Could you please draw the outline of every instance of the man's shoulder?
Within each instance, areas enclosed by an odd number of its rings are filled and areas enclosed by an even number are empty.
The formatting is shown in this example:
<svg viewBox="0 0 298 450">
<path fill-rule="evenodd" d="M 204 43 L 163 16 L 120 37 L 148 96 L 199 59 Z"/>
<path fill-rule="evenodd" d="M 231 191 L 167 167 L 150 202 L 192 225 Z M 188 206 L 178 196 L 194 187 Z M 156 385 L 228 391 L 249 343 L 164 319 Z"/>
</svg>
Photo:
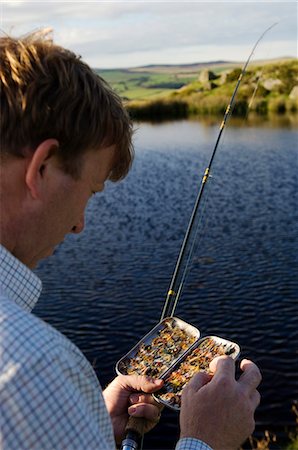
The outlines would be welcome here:
<svg viewBox="0 0 298 450">
<path fill-rule="evenodd" d="M 46 343 L 50 344 L 53 340 L 53 333 L 50 327 L 45 323 L 32 314 L 24 310 L 18 305 L 12 301 L 8 300 L 3 296 L 0 296 L 0 312 L 1 330 L 3 338 L 1 342 L 2 356 L 4 357 L 9 354 L 14 358 L 20 360 L 20 355 L 22 359 L 27 359 L 30 355 L 38 357 L 38 354 L 43 352 Z"/>
<path fill-rule="evenodd" d="M 16 363 L 20 367 L 34 364 L 44 358 L 48 360 L 55 358 L 59 358 L 64 354 L 71 355 L 75 360 L 81 364 L 85 363 L 84 358 L 78 348 L 57 330 L 33 314 L 24 310 L 14 302 L 8 300 L 3 296 L 0 295 L 0 314 L 1 332 L 2 338 L 0 342 L 0 351 L 1 355 L 0 368 L 1 372 L 6 364 Z"/>
</svg>

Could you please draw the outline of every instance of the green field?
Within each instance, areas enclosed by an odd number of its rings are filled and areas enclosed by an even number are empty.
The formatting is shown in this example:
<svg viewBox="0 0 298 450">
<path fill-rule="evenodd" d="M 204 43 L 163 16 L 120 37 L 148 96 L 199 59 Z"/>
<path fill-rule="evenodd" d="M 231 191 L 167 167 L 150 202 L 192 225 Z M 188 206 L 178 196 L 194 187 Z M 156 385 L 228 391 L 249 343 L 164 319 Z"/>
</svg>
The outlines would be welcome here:
<svg viewBox="0 0 298 450">
<path fill-rule="evenodd" d="M 198 76 L 194 74 L 188 75 L 169 73 L 157 73 L 143 70 L 137 71 L 133 71 L 133 69 L 117 69 L 113 70 L 96 70 L 97 73 L 105 79 L 122 98 L 129 100 L 138 100 L 147 99 L 151 97 L 162 97 L 180 88 L 189 82 L 194 80 Z"/>
<path fill-rule="evenodd" d="M 121 97 L 127 100 L 144 100 L 152 98 L 160 98 L 165 97 L 180 88 L 187 85 L 192 82 L 196 81 L 201 71 L 207 68 L 218 74 L 224 70 L 231 69 L 238 65 L 237 63 L 221 62 L 213 63 L 201 63 L 189 65 L 155 65 L 142 67 L 123 69 L 95 69 L 96 72 L 106 80 Z"/>
</svg>

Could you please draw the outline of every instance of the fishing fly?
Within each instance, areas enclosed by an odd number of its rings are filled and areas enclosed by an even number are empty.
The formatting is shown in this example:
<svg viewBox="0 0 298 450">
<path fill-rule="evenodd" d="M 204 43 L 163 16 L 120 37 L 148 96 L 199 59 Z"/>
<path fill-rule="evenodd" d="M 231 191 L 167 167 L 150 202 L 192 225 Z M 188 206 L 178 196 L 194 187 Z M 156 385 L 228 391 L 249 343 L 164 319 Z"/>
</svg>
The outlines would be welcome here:
<svg viewBox="0 0 298 450">
<path fill-rule="evenodd" d="M 180 297 L 183 286 L 190 264 L 198 232 L 198 217 L 204 192 L 211 173 L 211 168 L 221 140 L 223 132 L 230 117 L 231 117 L 238 90 L 255 50 L 262 38 L 278 23 L 274 23 L 262 33 L 254 45 L 242 69 L 233 92 L 229 103 L 226 108 L 223 119 L 220 126 L 218 135 L 211 156 L 209 163 L 204 172 L 200 186 L 191 215 L 176 264 L 162 311 L 161 317 L 161 321 L 169 317 L 173 317 Z M 146 429 L 146 420 L 142 418 L 134 418 L 130 417 L 127 427 L 127 434 L 121 445 L 121 450 L 137 450 L 142 448 L 142 441 L 144 432 Z"/>
</svg>

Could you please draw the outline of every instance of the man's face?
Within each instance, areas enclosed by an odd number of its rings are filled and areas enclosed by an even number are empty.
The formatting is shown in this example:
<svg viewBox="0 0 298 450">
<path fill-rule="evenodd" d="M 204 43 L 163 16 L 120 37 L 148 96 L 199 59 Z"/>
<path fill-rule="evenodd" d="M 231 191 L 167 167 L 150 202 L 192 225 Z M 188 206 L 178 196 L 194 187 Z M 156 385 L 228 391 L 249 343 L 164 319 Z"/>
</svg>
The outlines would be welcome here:
<svg viewBox="0 0 298 450">
<path fill-rule="evenodd" d="M 114 148 L 110 147 L 94 152 L 89 152 L 84 155 L 80 179 L 78 180 L 73 179 L 70 175 L 66 174 L 57 166 L 52 169 L 50 189 L 39 215 L 32 218 L 32 230 L 35 230 L 34 241 L 30 247 L 30 251 L 26 255 L 26 260 L 22 259 L 25 264 L 31 268 L 35 267 L 39 260 L 51 255 L 55 247 L 64 240 L 65 236 L 69 233 L 80 233 L 84 227 L 84 213 L 88 201 L 93 194 L 104 190 L 104 184 L 112 168 L 114 155 Z"/>
</svg>

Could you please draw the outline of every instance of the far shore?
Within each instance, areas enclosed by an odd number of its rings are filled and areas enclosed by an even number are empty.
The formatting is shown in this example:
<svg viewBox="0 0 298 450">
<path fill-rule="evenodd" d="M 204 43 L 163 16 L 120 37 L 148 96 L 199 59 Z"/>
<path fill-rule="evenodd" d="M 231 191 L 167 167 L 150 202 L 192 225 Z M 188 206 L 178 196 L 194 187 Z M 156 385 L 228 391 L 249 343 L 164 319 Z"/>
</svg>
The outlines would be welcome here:
<svg viewBox="0 0 298 450">
<path fill-rule="evenodd" d="M 135 69 L 100 71 L 97 72 L 107 80 L 124 101 L 133 119 L 138 120 L 165 120 L 195 117 L 222 116 L 230 100 L 241 71 L 240 65 L 228 63 L 224 64 L 209 63 L 209 65 L 194 67 L 192 72 L 186 74 L 184 66 L 151 67 Z M 265 120 L 274 120 L 275 116 L 284 117 L 293 122 L 292 116 L 296 116 L 298 109 L 298 63 L 297 59 L 283 58 L 285 59 L 264 62 L 260 65 L 254 64 L 247 70 L 239 88 L 233 112 L 233 117 L 242 117 L 255 116 Z"/>
</svg>

